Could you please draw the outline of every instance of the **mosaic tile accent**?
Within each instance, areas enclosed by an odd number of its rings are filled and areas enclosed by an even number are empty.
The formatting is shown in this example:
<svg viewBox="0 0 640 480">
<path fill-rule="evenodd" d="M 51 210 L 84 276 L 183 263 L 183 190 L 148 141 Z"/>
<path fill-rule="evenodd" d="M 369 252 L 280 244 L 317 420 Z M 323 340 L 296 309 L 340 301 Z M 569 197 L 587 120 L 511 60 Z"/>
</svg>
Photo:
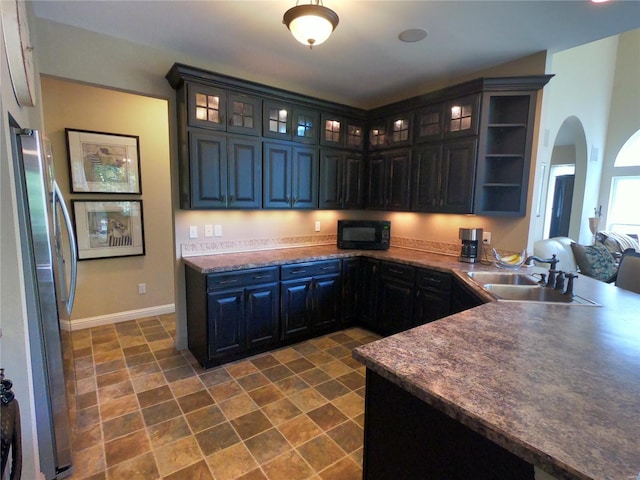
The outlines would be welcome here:
<svg viewBox="0 0 640 480">
<path fill-rule="evenodd" d="M 397 247 L 422 251 L 444 255 L 458 256 L 460 253 L 460 244 L 458 243 L 453 244 L 449 243 L 400 237 L 392 237 L 391 244 L 393 247 Z"/>
<path fill-rule="evenodd" d="M 186 257 L 255 251 L 325 245 L 336 245 L 338 235 L 332 234 L 316 235 L 258 239 L 198 242 L 181 243 L 181 256 Z M 391 241 L 391 246 L 396 247 L 410 249 L 445 255 L 458 256 L 460 252 L 460 243 L 452 243 L 438 242 L 400 237 L 394 236 Z"/>
<path fill-rule="evenodd" d="M 337 235 L 333 234 L 327 234 L 325 235 L 316 235 L 273 238 L 219 241 L 199 242 L 191 242 L 181 244 L 181 256 L 184 257 L 253 251 L 266 250 L 304 246 L 321 245 L 333 245 L 337 243 Z"/>
</svg>

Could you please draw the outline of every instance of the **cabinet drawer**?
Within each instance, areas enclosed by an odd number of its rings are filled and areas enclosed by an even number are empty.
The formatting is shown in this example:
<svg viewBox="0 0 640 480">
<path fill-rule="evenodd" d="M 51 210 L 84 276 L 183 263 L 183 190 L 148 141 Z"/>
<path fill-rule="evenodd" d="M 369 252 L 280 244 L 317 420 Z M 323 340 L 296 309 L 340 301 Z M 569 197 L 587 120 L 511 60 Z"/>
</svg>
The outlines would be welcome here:
<svg viewBox="0 0 640 480">
<path fill-rule="evenodd" d="M 394 263 L 383 263 L 381 267 L 381 275 L 387 278 L 390 278 L 404 283 L 413 284 L 415 280 L 415 267 L 412 266 Z"/>
<path fill-rule="evenodd" d="M 451 284 L 452 280 L 450 275 L 446 273 L 431 270 L 417 269 L 416 283 L 418 288 L 429 288 L 447 291 L 451 290 Z"/>
<path fill-rule="evenodd" d="M 207 275 L 207 290 L 220 290 L 243 286 L 247 286 L 274 282 L 279 280 L 279 271 L 278 267 L 268 267 L 259 269 L 239 270 L 228 272 L 211 274 Z"/>
<path fill-rule="evenodd" d="M 309 277 L 329 274 L 340 273 L 341 267 L 341 262 L 338 258 L 337 260 L 333 260 L 313 262 L 309 262 L 286 265 L 281 267 L 281 276 L 282 280 Z"/>
</svg>

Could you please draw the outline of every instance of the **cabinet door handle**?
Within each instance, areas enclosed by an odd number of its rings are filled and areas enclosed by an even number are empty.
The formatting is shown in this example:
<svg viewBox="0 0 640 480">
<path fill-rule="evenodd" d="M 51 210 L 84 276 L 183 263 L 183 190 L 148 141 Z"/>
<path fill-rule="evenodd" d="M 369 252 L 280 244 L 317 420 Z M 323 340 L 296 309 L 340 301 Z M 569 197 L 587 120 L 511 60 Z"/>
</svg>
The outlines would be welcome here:
<svg viewBox="0 0 640 480">
<path fill-rule="evenodd" d="M 300 269 L 302 270 L 293 270 L 292 269 L 291 274 L 293 274 L 305 273 L 307 271 L 304 269 Z"/>
<path fill-rule="evenodd" d="M 233 203 L 234 201 L 234 197 L 235 196 L 231 195 L 229 197 L 229 203 Z"/>
<path fill-rule="evenodd" d="M 255 279 L 263 279 L 272 277 L 268 274 L 264 274 L 266 275 L 256 275 L 251 278 Z"/>
<path fill-rule="evenodd" d="M 444 200 L 442 199 L 440 199 L 439 206 L 441 206 L 441 208 L 444 204 Z"/>
<path fill-rule="evenodd" d="M 332 270 L 335 268 L 333 267 L 323 267 L 322 266 L 321 271 Z"/>
<path fill-rule="evenodd" d="M 292 205 L 296 206 L 294 205 L 296 205 L 298 201 L 297 197 L 293 197 L 293 200 Z"/>
<path fill-rule="evenodd" d="M 402 271 L 391 268 L 390 267 L 389 272 L 392 273 L 401 275 L 405 273 Z"/>
<path fill-rule="evenodd" d="M 225 204 L 227 203 L 227 195 L 225 194 L 224 193 L 221 197 L 221 202 Z"/>
<path fill-rule="evenodd" d="M 238 280 L 236 279 L 230 279 L 232 280 L 227 280 L 218 282 L 219 285 L 224 285 L 233 283 L 237 283 Z"/>
</svg>

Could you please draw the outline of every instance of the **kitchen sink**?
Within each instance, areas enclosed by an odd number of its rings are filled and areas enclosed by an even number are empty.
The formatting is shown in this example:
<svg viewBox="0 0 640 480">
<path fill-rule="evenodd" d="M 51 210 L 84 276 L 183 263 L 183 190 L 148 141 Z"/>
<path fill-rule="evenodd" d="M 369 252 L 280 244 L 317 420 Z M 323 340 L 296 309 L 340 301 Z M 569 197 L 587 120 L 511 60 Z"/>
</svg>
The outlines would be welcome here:
<svg viewBox="0 0 640 480">
<path fill-rule="evenodd" d="M 490 292 L 500 301 L 527 302 L 534 302 L 573 305 L 596 306 L 600 305 L 586 298 L 575 295 L 568 295 L 552 288 L 530 285 L 488 284 L 484 284 L 484 288 Z"/>
<path fill-rule="evenodd" d="M 488 284 L 511 285 L 537 285 L 538 279 L 529 274 L 517 273 L 495 272 L 468 272 L 468 276 L 470 277 L 478 283 L 484 285 Z"/>
</svg>

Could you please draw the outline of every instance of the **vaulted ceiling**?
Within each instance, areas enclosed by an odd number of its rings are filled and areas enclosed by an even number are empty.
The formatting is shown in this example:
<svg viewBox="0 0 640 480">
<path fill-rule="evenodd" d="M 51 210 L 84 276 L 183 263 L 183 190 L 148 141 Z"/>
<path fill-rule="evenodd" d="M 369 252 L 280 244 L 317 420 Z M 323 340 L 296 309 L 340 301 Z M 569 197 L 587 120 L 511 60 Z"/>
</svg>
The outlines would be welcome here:
<svg viewBox="0 0 640 480">
<path fill-rule="evenodd" d="M 295 40 L 282 22 L 283 13 L 297 3 L 293 0 L 237 1 L 180 0 L 144 1 L 47 0 L 34 2 L 34 11 L 38 17 L 205 60 L 217 66 L 217 71 L 277 86 L 285 79 L 287 88 L 360 107 L 368 108 L 417 93 L 426 85 L 441 83 L 545 50 L 559 51 L 640 27 L 640 2 L 616 0 L 598 4 L 583 0 L 557 1 L 385 1 L 325 0 L 323 4 L 337 12 L 341 22 L 327 42 L 310 50 Z M 402 43 L 397 36 L 411 27 L 428 30 L 428 38 L 416 43 Z"/>
</svg>

